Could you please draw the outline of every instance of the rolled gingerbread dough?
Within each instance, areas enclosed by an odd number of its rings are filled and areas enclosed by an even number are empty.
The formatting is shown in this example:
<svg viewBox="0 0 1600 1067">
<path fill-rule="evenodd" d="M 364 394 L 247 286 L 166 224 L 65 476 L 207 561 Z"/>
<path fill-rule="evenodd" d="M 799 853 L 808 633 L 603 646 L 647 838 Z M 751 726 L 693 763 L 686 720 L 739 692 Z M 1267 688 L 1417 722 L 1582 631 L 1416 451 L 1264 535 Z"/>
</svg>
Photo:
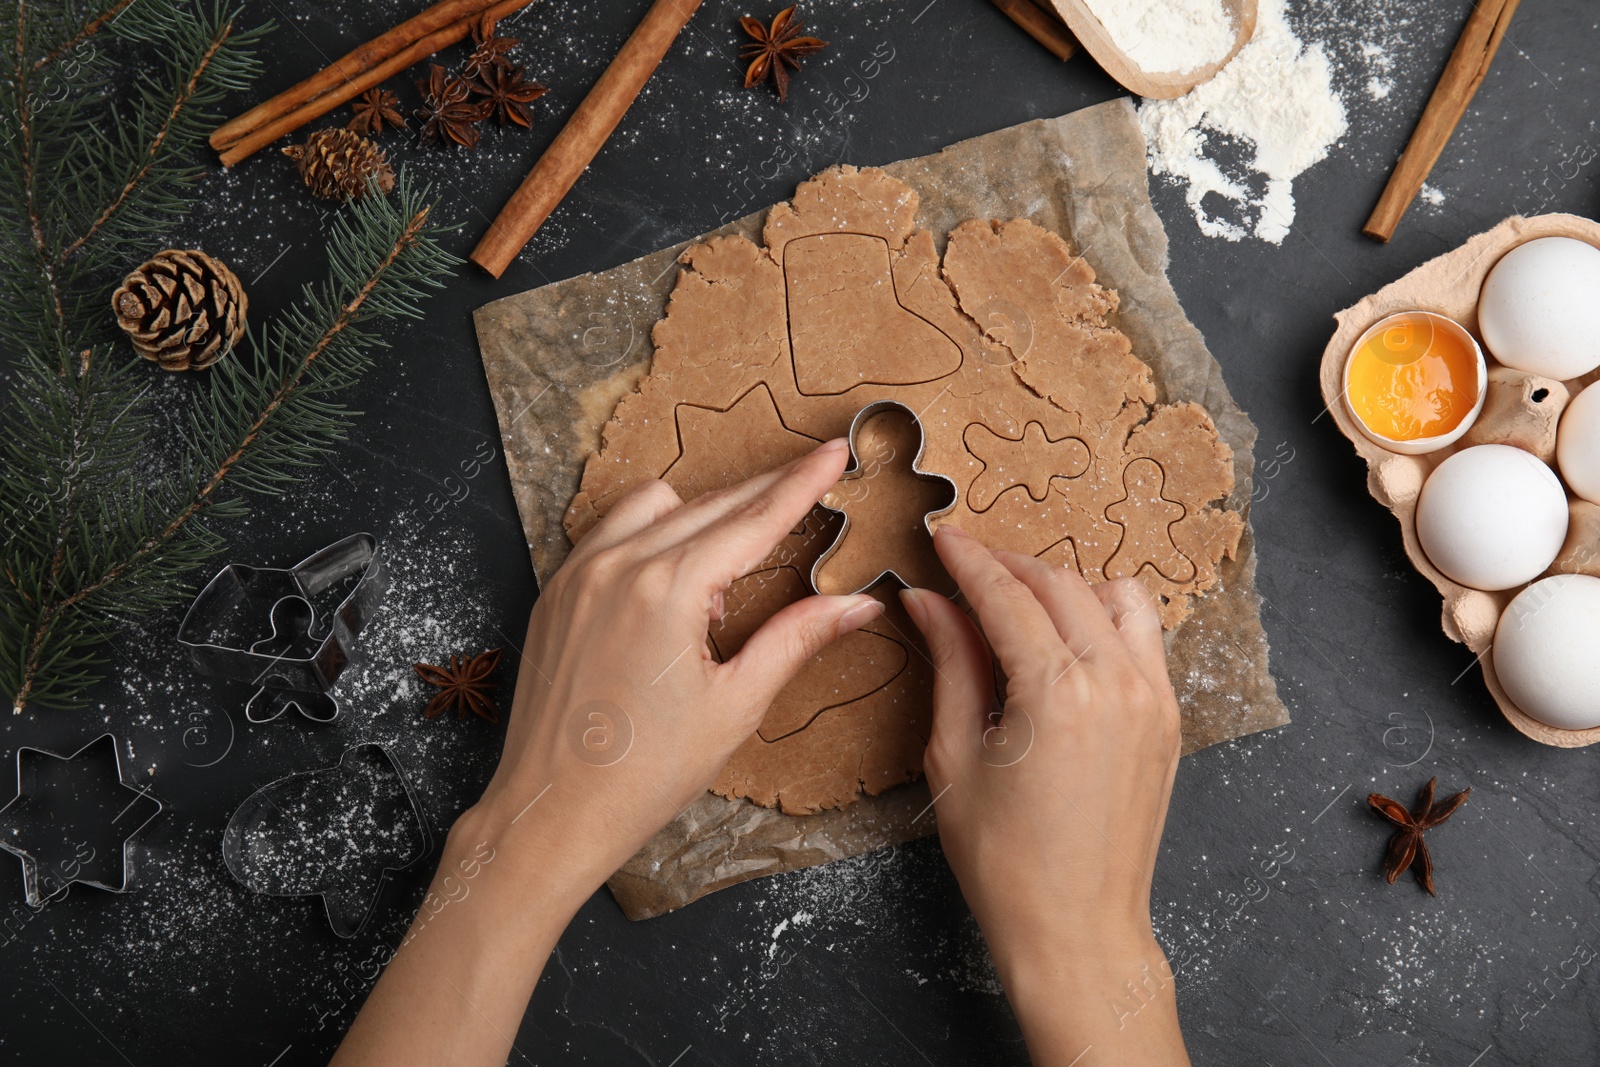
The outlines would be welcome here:
<svg viewBox="0 0 1600 1067">
<path fill-rule="evenodd" d="M 1244 520 L 1220 504 L 1234 486 L 1232 454 L 1196 403 L 1157 404 L 1153 374 L 1110 320 L 1119 302 L 1070 242 L 1026 219 L 963 221 L 949 233 L 942 261 L 929 231 L 917 228 L 918 192 L 881 170 L 840 166 L 799 185 L 792 200 L 769 211 L 760 244 L 738 235 L 711 238 L 685 250 L 664 318 L 654 327 L 651 372 L 617 405 L 565 519 L 576 542 L 625 491 L 645 480 L 662 477 L 686 499 L 740 482 L 847 432 L 857 412 L 874 401 L 895 400 L 917 415 L 879 412 L 855 444 L 864 477 L 842 481 L 825 502 L 850 518 L 836 549 L 816 570 L 817 592 L 852 592 L 885 571 L 950 593 L 923 518 L 949 505 L 949 485 L 918 476 L 912 463 L 955 484 L 955 505 L 940 516 L 990 544 L 1073 567 L 1092 582 L 1134 576 L 1159 596 L 1164 625 L 1177 627 L 1238 547 Z M 920 777 L 931 708 L 932 664 L 897 600 L 899 583 L 886 579 L 869 589 L 887 608 L 882 619 L 824 650 L 776 697 L 759 731 L 738 750 L 713 787 L 716 793 L 801 815 L 842 806 Z M 715 652 L 728 657 L 767 618 L 811 590 L 805 580 L 832 540 L 805 528 L 729 588 L 726 615 L 710 634 Z M 809 526 L 834 527 L 820 506 Z"/>
<path fill-rule="evenodd" d="M 934 249 L 943 255 L 945 237 L 964 220 L 1026 218 L 1087 251 L 1099 283 L 1118 292 L 1119 308 L 1107 318 L 1149 367 L 1155 402 L 1202 405 L 1232 452 L 1233 486 L 1223 509 L 1248 518 L 1255 428 L 1231 398 L 1217 363 L 1183 313 L 1166 278 L 1166 237 L 1147 197 L 1143 138 L 1130 102 L 1118 100 L 1060 117 L 1025 123 L 882 168 L 920 194 L 915 228 L 932 235 Z M 601 428 L 652 367 L 651 329 L 662 319 L 685 249 L 710 237 L 740 235 L 759 245 L 768 212 L 760 211 L 709 234 L 595 275 L 584 275 L 494 302 L 475 314 L 480 347 L 500 423 L 507 463 L 537 575 L 547 580 L 571 550 L 563 519 L 579 487 L 585 459 L 601 445 Z M 838 807 L 798 816 L 708 792 L 681 814 L 609 880 L 611 890 L 629 918 L 647 918 L 748 879 L 837 860 L 932 833 L 937 829 L 926 786 L 917 781 Z M 1255 587 L 1253 541 L 1246 522 L 1234 557 L 1220 560 L 1216 582 L 1168 638 L 1169 668 L 1182 710 L 1185 753 L 1289 721 L 1270 674 Z M 1017 444 L 984 426 L 963 436 L 968 450 L 996 473 L 968 490 L 974 509 L 983 512 L 1015 485 L 1037 500 L 1051 488 L 1040 472 L 1007 466 L 1003 454 Z M 1071 474 L 1088 461 L 1073 441 L 1021 420 L 1024 451 L 1051 453 L 1050 465 Z M 1021 348 L 1026 324 L 997 303 L 982 320 L 994 343 Z M 848 383 L 825 369 L 803 383 L 807 395 L 821 397 Z M 781 738 L 798 720 L 763 723 L 768 737 Z M 772 577 L 793 583 L 804 581 L 798 566 Z M 730 651 L 741 636 L 731 630 L 717 637 Z M 1147 469 L 1133 471 L 1135 488 L 1147 483 Z"/>
</svg>

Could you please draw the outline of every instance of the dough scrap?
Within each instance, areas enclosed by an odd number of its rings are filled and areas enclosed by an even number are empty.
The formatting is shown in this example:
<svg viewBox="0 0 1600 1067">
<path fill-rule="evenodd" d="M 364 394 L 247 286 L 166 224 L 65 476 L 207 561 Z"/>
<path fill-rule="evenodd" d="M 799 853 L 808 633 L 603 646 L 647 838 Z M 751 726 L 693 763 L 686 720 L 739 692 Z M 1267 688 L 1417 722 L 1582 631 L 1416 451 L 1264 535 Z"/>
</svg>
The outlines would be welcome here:
<svg viewBox="0 0 1600 1067">
<path fill-rule="evenodd" d="M 1220 505 L 1233 487 L 1232 453 L 1196 403 L 1157 404 L 1157 382 L 1113 322 L 1119 302 L 1067 240 L 1025 219 L 964 221 L 950 233 L 942 263 L 930 232 L 916 229 L 916 191 L 879 170 L 841 166 L 801 184 L 792 200 L 769 211 L 760 246 L 740 237 L 715 237 L 687 249 L 665 314 L 652 331 L 655 353 L 649 374 L 619 402 L 565 517 L 569 537 L 578 542 L 622 491 L 661 476 L 687 499 L 796 457 L 824 439 L 845 435 L 856 412 L 874 400 L 894 398 L 920 414 L 924 439 L 920 468 L 952 479 L 959 495 L 948 520 L 988 543 L 1076 568 L 1091 582 L 1132 574 L 1160 599 L 1163 626 L 1174 628 L 1190 613 L 1192 599 L 1217 585 L 1220 560 L 1235 555 L 1243 529 L 1242 516 Z M 716 793 L 799 814 L 837 807 L 919 777 L 931 711 L 932 667 L 888 579 L 868 590 L 886 604 L 882 618 L 819 655 L 779 696 L 754 735 L 739 748 L 712 788 Z M 811 567 L 838 534 L 840 518 L 820 507 L 766 559 L 725 593 L 726 615 L 711 631 L 712 652 L 725 660 L 773 613 L 806 593 Z M 902 546 L 855 568 L 914 570 Z M 844 508 L 868 529 L 875 496 Z M 851 546 L 867 555 L 899 537 Z M 883 494 L 897 489 L 915 482 L 885 478 Z M 909 512 L 906 500 L 883 503 L 891 513 Z"/>
</svg>

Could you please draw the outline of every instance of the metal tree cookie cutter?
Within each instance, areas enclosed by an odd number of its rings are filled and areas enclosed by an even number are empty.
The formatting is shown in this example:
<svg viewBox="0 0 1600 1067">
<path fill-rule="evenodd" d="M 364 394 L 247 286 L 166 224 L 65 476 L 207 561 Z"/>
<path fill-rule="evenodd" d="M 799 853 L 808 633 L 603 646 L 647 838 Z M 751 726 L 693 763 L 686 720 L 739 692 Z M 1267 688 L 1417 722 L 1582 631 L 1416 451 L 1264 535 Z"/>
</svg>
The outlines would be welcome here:
<svg viewBox="0 0 1600 1067">
<path fill-rule="evenodd" d="M 242 885 L 260 895 L 284 897 L 321 896 L 331 929 L 340 938 L 356 937 L 374 913 L 388 877 L 411 866 L 428 854 L 432 847 L 423 810 L 402 768 L 382 745 L 364 743 L 347 748 L 336 765 L 286 775 L 253 792 L 233 813 L 223 835 L 222 854 L 229 872 Z"/>
<path fill-rule="evenodd" d="M 92 740 L 67 757 L 31 745 L 17 748 L 17 796 L 0 808 L 0 848 L 17 856 L 22 861 L 25 899 L 28 905 L 37 909 L 67 891 L 74 882 L 118 894 L 131 890 L 135 836 L 164 809 L 164 805 L 146 790 L 130 784 L 124 779 L 120 749 L 116 737 L 108 732 Z M 82 789 L 66 792 L 64 776 L 75 772 L 72 765 L 83 759 L 85 767 L 94 749 L 109 745 L 116 774 L 116 791 L 105 790 L 103 796 L 86 796 Z M 109 843 L 113 829 L 118 843 L 115 882 L 99 873 L 107 865 L 98 848 Z M 143 818 L 128 818 L 138 804 L 154 808 Z M 45 837 L 59 838 L 54 847 L 44 847 Z M 125 800 L 122 792 L 135 794 Z"/>
<path fill-rule="evenodd" d="M 246 705 L 246 719 L 254 724 L 275 720 L 292 706 L 304 717 L 323 724 L 338 718 L 339 704 L 329 693 L 354 655 L 357 636 L 383 599 L 389 584 L 375 537 L 359 532 L 325 547 L 290 568 L 262 568 L 230 563 L 196 596 L 176 635 L 200 671 L 259 686 Z M 269 635 L 250 642 L 266 623 Z"/>
<path fill-rule="evenodd" d="M 926 436 L 919 413 L 899 401 L 886 399 L 872 402 L 859 410 L 853 418 L 848 433 L 850 462 L 832 493 L 846 483 L 871 478 L 879 461 L 876 456 L 864 465 L 859 441 L 862 428 L 876 416 L 890 410 L 905 414 L 917 431 L 917 449 L 909 464 L 910 472 L 920 479 L 942 482 L 949 492 L 949 502 L 925 513 L 921 523 L 931 538 L 933 530 L 932 521 L 950 513 L 959 501 L 959 490 L 952 478 L 936 472 L 923 469 L 920 465 L 926 446 Z M 822 570 L 836 555 L 851 531 L 851 519 L 846 509 L 828 504 L 826 496 L 819 506 L 841 516 L 843 521 L 833 541 L 812 565 L 809 578 L 813 592 L 821 592 L 818 579 Z M 893 567 L 885 567 L 869 580 L 852 589 L 835 591 L 839 596 L 864 592 L 887 576 L 909 588 L 913 583 Z"/>
</svg>

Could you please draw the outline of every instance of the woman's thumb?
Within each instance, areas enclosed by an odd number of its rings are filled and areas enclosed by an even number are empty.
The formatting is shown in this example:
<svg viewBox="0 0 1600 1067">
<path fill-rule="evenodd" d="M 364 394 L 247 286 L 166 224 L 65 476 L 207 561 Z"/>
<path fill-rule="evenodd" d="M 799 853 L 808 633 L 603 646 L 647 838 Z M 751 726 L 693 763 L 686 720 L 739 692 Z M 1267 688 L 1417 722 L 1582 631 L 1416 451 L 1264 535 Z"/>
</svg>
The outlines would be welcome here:
<svg viewBox="0 0 1600 1067">
<path fill-rule="evenodd" d="M 769 618 L 745 643 L 739 652 L 725 665 L 742 698 L 755 708 L 764 710 L 788 681 L 810 660 L 840 636 L 862 627 L 880 616 L 885 605 L 868 594 L 857 594 L 850 596 L 811 596 L 790 604 Z"/>
<path fill-rule="evenodd" d="M 925 639 L 935 669 L 933 724 L 929 740 L 929 750 L 960 760 L 962 753 L 978 753 L 994 700 L 993 666 L 988 646 L 975 624 L 949 599 L 927 590 L 912 588 L 902 591 L 901 600 Z"/>
</svg>

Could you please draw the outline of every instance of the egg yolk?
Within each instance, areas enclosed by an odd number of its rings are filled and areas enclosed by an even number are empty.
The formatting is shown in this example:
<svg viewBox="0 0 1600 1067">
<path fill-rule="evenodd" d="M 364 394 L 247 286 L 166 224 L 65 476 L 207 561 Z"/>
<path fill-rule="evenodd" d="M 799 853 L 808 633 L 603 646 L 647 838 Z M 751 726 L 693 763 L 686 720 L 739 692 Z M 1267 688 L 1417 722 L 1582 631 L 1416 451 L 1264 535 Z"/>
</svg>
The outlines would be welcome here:
<svg viewBox="0 0 1600 1067">
<path fill-rule="evenodd" d="M 1367 339 L 1351 356 L 1348 377 L 1348 400 L 1353 412 L 1370 431 L 1393 441 L 1413 441 L 1449 433 L 1471 412 L 1477 401 L 1477 356 L 1463 338 L 1421 316 L 1400 316 Z"/>
</svg>

